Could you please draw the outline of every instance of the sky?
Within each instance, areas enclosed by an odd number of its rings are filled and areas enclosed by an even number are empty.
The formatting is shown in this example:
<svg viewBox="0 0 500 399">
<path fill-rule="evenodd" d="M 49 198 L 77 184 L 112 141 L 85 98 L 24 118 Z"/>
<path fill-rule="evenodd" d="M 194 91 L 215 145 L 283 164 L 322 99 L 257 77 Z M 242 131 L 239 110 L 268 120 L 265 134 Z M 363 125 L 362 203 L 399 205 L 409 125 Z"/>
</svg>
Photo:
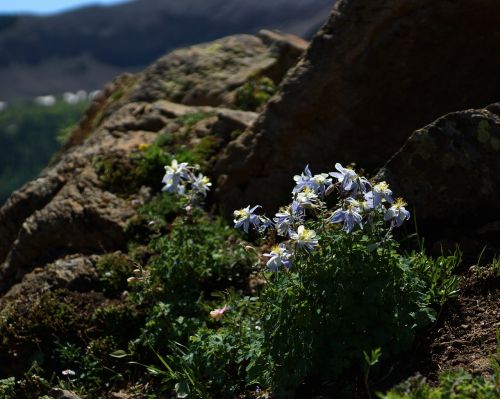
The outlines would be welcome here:
<svg viewBox="0 0 500 399">
<path fill-rule="evenodd" d="M 117 4 L 126 0 L 0 0 L 0 14 L 28 13 L 43 14 L 51 14 L 70 9 L 92 4 Z"/>
</svg>

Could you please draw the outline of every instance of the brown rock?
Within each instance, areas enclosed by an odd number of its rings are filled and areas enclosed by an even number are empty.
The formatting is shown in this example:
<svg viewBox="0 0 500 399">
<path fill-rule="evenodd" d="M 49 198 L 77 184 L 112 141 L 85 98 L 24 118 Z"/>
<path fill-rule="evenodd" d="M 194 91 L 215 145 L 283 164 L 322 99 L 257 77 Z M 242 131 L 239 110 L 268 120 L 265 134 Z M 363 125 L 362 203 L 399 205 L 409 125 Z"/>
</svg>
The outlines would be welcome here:
<svg viewBox="0 0 500 399">
<path fill-rule="evenodd" d="M 332 170 L 335 162 L 347 163 L 354 162 L 368 170 L 375 170 L 383 165 L 392 154 L 399 149 L 414 130 L 444 114 L 459 109 L 478 108 L 498 100 L 500 89 L 500 55 L 497 36 L 500 31 L 500 8 L 495 0 L 464 1 L 402 0 L 344 0 L 338 2 L 330 19 L 313 40 L 303 59 L 287 76 L 278 93 L 269 104 L 252 129 L 229 147 L 216 168 L 216 173 L 221 176 L 218 186 L 219 195 L 227 212 L 239 206 L 258 202 L 270 211 L 288 200 L 292 177 L 309 163 L 314 171 Z"/>
<path fill-rule="evenodd" d="M 48 265 L 44 268 L 38 268 L 27 274 L 23 277 L 21 282 L 12 286 L 6 294 L 0 298 L 0 308 L 4 308 L 4 304 L 25 297 L 33 298 L 40 295 L 47 290 L 54 290 L 60 288 L 66 288 L 71 290 L 82 291 L 90 290 L 98 278 L 94 267 L 98 259 L 98 256 L 86 256 L 75 254 L 58 260 Z"/>
<path fill-rule="evenodd" d="M 137 81 L 120 103 L 143 101 L 152 102 L 163 99 L 182 104 L 200 106 L 205 105 L 214 106 L 227 105 L 233 91 L 255 76 L 265 75 L 279 83 L 285 74 L 296 62 L 306 48 L 307 42 L 297 37 L 263 30 L 258 36 L 246 35 L 237 35 L 228 37 L 209 43 L 176 50 L 160 59 L 139 76 Z"/>
</svg>

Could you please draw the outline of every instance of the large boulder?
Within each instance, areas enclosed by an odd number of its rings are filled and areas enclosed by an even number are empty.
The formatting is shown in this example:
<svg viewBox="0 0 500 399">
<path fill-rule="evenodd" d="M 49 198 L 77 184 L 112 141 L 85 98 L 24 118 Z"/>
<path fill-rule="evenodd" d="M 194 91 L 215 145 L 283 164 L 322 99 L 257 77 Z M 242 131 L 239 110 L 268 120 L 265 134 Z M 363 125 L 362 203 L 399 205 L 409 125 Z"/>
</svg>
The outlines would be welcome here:
<svg viewBox="0 0 500 399">
<path fill-rule="evenodd" d="M 218 193 L 227 212 L 233 207 L 259 203 L 270 210 L 287 201 L 291 187 L 290 178 L 309 163 L 314 171 L 331 170 L 335 162 L 347 163 L 354 162 L 369 171 L 374 171 L 402 146 L 413 131 L 444 114 L 460 109 L 479 108 L 498 100 L 500 89 L 500 41 L 500 6 L 496 0 L 370 0 L 343 0 L 338 2 L 329 20 L 315 37 L 302 60 L 288 76 L 253 128 L 228 147 L 216 169 L 219 176 Z"/>
<path fill-rule="evenodd" d="M 307 47 L 307 42 L 295 36 L 264 30 L 255 35 L 236 35 L 220 39 L 213 42 L 176 50 L 161 58 L 138 76 L 137 80 L 119 104 L 134 101 L 145 101 L 149 102 L 164 99 L 183 104 L 200 106 L 205 105 L 214 106 L 227 105 L 232 102 L 234 91 L 250 79 L 259 76 L 267 76 L 278 84 L 290 68 L 294 66 Z"/>
<path fill-rule="evenodd" d="M 448 237 L 453 231 L 457 231 L 461 237 L 500 232 L 500 198 L 499 194 L 500 180 L 500 102 L 482 109 L 474 109 L 451 113 L 414 132 L 400 150 L 392 157 L 378 174 L 377 179 L 389 182 L 394 191 L 404 197 L 413 209 L 416 217 L 419 222 L 430 227 L 427 231 L 447 232 Z"/>
<path fill-rule="evenodd" d="M 208 135 L 210 149 L 216 153 L 239 133 L 249 128 L 257 117 L 257 113 L 226 108 L 233 106 L 234 91 L 255 77 L 265 77 L 278 83 L 306 47 L 306 42 L 293 36 L 263 30 L 258 36 L 239 35 L 173 52 L 160 60 L 143 73 L 136 75 L 124 75 L 108 85 L 87 111 L 80 124 L 75 128 L 63 149 L 37 179 L 29 183 L 12 195 L 0 210 L 0 292 L 5 291 L 34 269 L 72 254 L 93 255 L 125 248 L 128 238 L 126 231 L 128 223 L 137 215 L 137 209 L 151 197 L 151 189 L 139 186 L 134 192 L 126 187 L 116 187 L 103 180 L 100 166 L 131 159 L 156 140 L 159 133 L 181 138 L 183 147 L 194 148 Z M 182 121 L 190 116 L 196 121 L 187 128 Z"/>
</svg>

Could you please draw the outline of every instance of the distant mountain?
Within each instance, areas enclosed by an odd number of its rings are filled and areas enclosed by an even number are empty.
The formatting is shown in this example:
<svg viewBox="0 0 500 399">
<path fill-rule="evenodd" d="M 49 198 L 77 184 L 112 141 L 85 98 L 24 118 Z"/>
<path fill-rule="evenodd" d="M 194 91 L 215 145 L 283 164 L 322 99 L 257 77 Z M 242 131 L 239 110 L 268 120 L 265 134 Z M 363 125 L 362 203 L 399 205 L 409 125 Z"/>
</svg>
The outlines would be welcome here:
<svg viewBox="0 0 500 399">
<path fill-rule="evenodd" d="M 137 0 L 114 6 L 92 6 L 51 16 L 0 16 L 0 101 L 79 89 L 96 89 L 122 71 L 134 72 L 140 70 L 160 56 L 172 49 L 210 40 L 235 33 L 253 33 L 262 28 L 272 28 L 309 38 L 325 20 L 336 0 Z"/>
</svg>

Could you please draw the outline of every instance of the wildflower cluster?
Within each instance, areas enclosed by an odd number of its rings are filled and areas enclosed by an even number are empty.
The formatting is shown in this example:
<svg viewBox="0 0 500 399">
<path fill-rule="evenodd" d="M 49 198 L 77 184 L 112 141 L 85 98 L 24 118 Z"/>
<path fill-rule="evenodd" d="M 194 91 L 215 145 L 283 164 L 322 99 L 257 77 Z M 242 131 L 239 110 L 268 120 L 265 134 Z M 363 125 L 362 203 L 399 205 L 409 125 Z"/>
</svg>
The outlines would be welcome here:
<svg viewBox="0 0 500 399">
<path fill-rule="evenodd" d="M 274 228 L 279 236 L 288 241 L 273 247 L 272 251 L 263 256 L 270 258 L 267 263 L 268 270 L 277 271 L 281 265 L 288 270 L 293 264 L 294 254 L 296 250 L 314 251 L 318 245 L 319 239 L 318 234 L 313 230 L 308 228 L 310 216 L 317 220 L 333 224 L 342 223 L 344 232 L 352 233 L 356 226 L 362 229 L 367 222 L 371 227 L 382 220 L 388 224 L 388 233 L 395 227 L 401 226 L 405 220 L 409 220 L 410 214 L 405 208 L 407 204 L 400 198 L 393 200 L 392 192 L 386 182 L 370 183 L 365 177 L 361 176 L 352 169 L 337 163 L 334 172 L 313 175 L 310 169 L 307 165 L 302 174 L 294 176 L 295 186 L 292 191 L 292 201 L 290 205 L 281 208 L 272 220 L 256 213 L 260 206 L 248 207 L 234 211 L 234 228 L 242 228 L 247 234 L 251 226 L 261 232 L 269 228 Z M 336 191 L 339 195 L 338 208 L 330 214 L 326 206 L 326 196 Z"/>
<path fill-rule="evenodd" d="M 189 203 L 198 203 L 201 199 L 205 198 L 212 185 L 209 178 L 198 172 L 199 170 L 199 165 L 191 166 L 185 162 L 179 163 L 175 158 L 170 165 L 165 166 L 165 174 L 161 182 L 166 185 L 161 190 L 165 192 L 174 193 L 187 198 Z"/>
</svg>

